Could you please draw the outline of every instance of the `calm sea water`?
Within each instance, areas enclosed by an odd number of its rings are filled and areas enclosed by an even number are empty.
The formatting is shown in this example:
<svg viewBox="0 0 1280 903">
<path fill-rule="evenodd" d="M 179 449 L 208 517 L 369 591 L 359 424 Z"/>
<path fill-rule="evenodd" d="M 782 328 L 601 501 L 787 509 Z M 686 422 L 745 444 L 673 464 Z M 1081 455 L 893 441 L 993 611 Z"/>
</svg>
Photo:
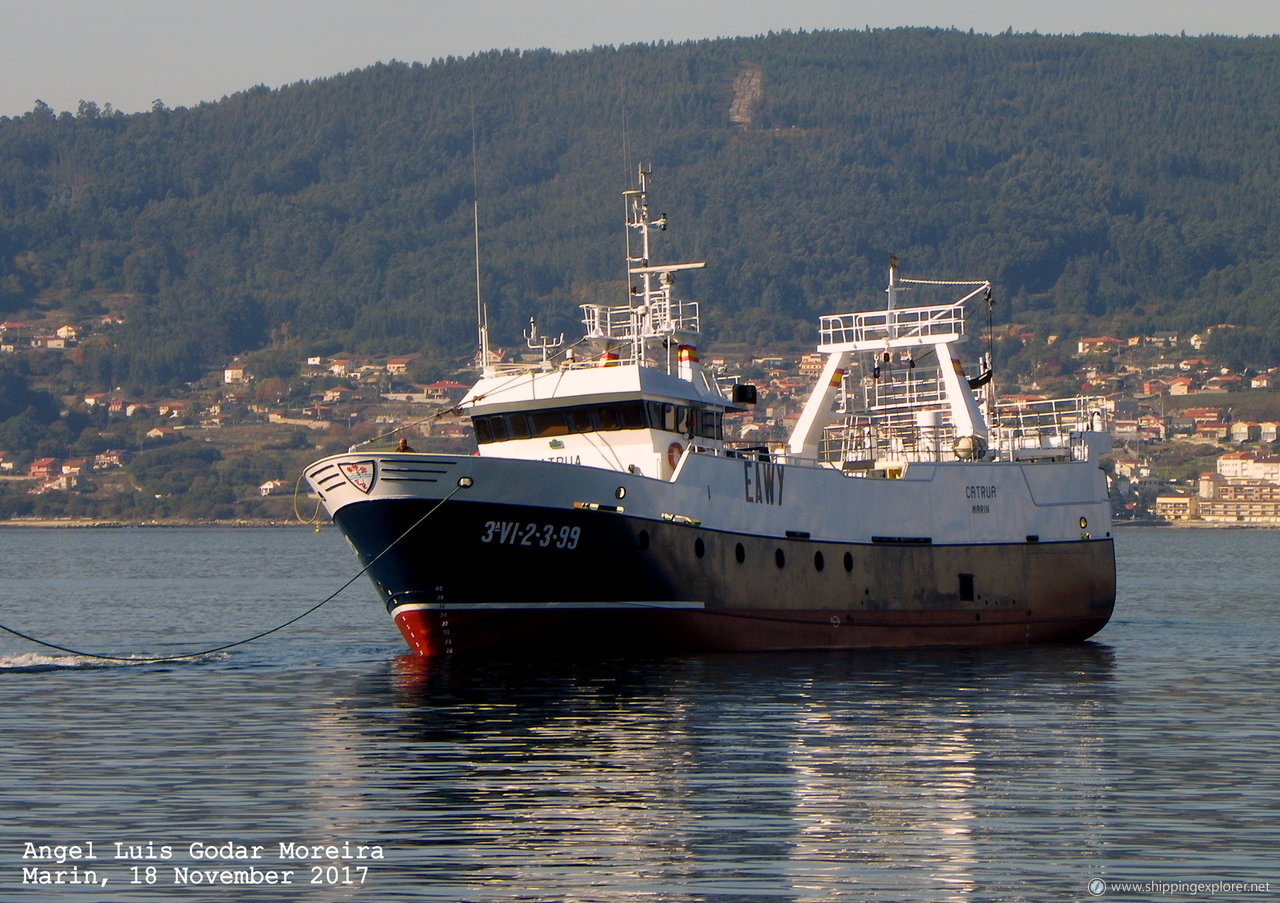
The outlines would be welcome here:
<svg viewBox="0 0 1280 903">
<path fill-rule="evenodd" d="M 275 900 L 604 901 L 1090 900 L 1090 883 L 1159 882 L 1133 899 L 1191 899 L 1193 884 L 1270 883 L 1261 893 L 1224 889 L 1214 899 L 1268 899 L 1280 890 L 1280 532 L 1132 529 L 1119 532 L 1120 599 L 1114 621 L 1091 643 L 1078 646 L 802 655 L 716 656 L 508 665 L 420 665 L 410 658 L 363 578 L 313 615 L 256 643 L 189 661 L 149 665 L 102 663 L 0 637 L 0 900 Z M 0 530 L 0 623 L 73 648 L 114 653 L 172 654 L 216 646 L 276 625 L 330 595 L 357 570 L 354 557 L 333 529 Z M 106 885 L 30 883 L 63 871 L 62 881 L 106 879 Z"/>
</svg>

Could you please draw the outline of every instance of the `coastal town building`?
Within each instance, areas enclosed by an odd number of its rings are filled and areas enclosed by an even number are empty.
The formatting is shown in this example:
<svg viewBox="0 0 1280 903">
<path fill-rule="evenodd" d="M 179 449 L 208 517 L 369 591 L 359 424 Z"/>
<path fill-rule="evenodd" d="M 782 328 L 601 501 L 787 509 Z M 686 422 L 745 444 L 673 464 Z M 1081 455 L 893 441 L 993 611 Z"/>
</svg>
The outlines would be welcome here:
<svg viewBox="0 0 1280 903">
<path fill-rule="evenodd" d="M 1104 354 L 1112 352 L 1120 348 L 1123 343 L 1119 339 L 1108 336 L 1088 337 L 1080 339 L 1077 344 L 1077 353 L 1081 355 Z"/>
<path fill-rule="evenodd" d="M 1256 480 L 1237 482 L 1210 480 L 1201 482 L 1201 496 L 1197 502 L 1197 518 L 1207 524 L 1219 524 L 1265 526 L 1280 526 L 1280 484 Z"/>
<path fill-rule="evenodd" d="M 1198 479 L 1195 493 L 1180 494 L 1168 493 L 1156 495 L 1153 512 L 1157 517 L 1168 521 L 1220 525 L 1280 527 L 1280 455 L 1256 451 L 1240 451 L 1223 454 L 1217 458 L 1215 471 L 1202 473 Z"/>
<path fill-rule="evenodd" d="M 33 460 L 28 470 L 28 476 L 34 478 L 46 479 L 54 476 L 60 473 L 59 461 L 55 458 L 49 457 L 44 457 Z"/>
<path fill-rule="evenodd" d="M 1198 514 L 1198 501 L 1197 496 L 1172 493 L 1156 495 L 1153 507 L 1153 513 L 1156 518 L 1171 522 L 1189 522 Z"/>
</svg>

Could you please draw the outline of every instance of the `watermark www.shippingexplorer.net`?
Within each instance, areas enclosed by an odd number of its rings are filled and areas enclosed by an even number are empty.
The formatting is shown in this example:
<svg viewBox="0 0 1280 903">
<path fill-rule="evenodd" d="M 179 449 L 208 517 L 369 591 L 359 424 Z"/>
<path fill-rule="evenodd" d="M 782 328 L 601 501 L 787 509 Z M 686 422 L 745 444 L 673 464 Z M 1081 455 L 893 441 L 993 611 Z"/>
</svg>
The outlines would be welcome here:
<svg viewBox="0 0 1280 903">
<path fill-rule="evenodd" d="M 1210 881 L 1128 881 L 1113 879 L 1092 878 L 1087 885 L 1088 894 L 1095 897 L 1107 895 L 1121 896 L 1125 895 L 1210 897 L 1222 895 L 1261 894 L 1275 893 L 1280 887 L 1273 890 L 1272 882 Z"/>
</svg>

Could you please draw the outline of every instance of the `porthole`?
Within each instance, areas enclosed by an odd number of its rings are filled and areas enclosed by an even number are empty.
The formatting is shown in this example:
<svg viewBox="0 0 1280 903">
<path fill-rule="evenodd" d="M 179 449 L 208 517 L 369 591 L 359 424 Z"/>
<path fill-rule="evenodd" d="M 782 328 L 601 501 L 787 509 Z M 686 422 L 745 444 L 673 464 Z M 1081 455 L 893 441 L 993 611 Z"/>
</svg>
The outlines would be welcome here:
<svg viewBox="0 0 1280 903">
<path fill-rule="evenodd" d="M 625 498 L 626 494 L 626 487 L 620 486 L 615 489 L 615 498 L 620 500 Z"/>
<path fill-rule="evenodd" d="M 820 550 L 814 552 L 814 564 L 815 570 L 821 572 L 825 567 L 824 556 Z"/>
<path fill-rule="evenodd" d="M 848 572 L 852 572 L 854 563 L 852 554 L 849 552 L 844 552 L 843 559 L 844 569 Z"/>
<path fill-rule="evenodd" d="M 1082 530 L 1087 528 L 1088 524 L 1087 518 L 1082 516 L 1079 520 L 1079 525 Z"/>
<path fill-rule="evenodd" d="M 694 547 L 695 554 L 698 559 L 704 558 L 705 553 L 705 545 L 704 541 L 700 536 L 695 540 Z"/>
<path fill-rule="evenodd" d="M 785 568 L 785 555 L 783 550 L 780 548 L 775 551 L 775 560 L 776 566 L 780 569 Z"/>
<path fill-rule="evenodd" d="M 648 549 L 650 540 L 648 530 L 641 530 L 637 537 L 637 544 L 640 551 L 645 551 Z"/>
<path fill-rule="evenodd" d="M 745 561 L 745 551 L 744 547 L 741 543 L 737 543 L 735 547 L 735 560 L 740 564 Z"/>
</svg>

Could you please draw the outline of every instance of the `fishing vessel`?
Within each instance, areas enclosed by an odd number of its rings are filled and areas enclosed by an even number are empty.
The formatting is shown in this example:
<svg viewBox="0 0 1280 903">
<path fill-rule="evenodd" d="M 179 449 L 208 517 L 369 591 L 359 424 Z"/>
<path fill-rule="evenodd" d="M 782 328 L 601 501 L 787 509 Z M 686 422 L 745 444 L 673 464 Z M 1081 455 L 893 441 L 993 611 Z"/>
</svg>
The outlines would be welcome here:
<svg viewBox="0 0 1280 903">
<path fill-rule="evenodd" d="M 475 427 L 476 454 L 462 455 L 353 449 L 309 465 L 305 478 L 356 552 L 409 647 L 424 655 L 796 650 L 1082 641 L 1106 625 L 1116 597 L 1108 486 L 1099 458 L 1111 448 L 1102 399 L 1078 398 L 1001 403 L 995 395 L 987 354 L 967 372 L 960 359 L 968 318 L 991 303 L 990 282 L 907 278 L 891 259 L 885 300 L 868 310 L 822 316 L 817 331 L 824 366 L 787 440 L 750 446 L 726 439 L 726 424 L 747 416 L 758 396 L 755 385 L 724 383 L 700 363 L 696 341 L 701 331 L 700 304 L 677 297 L 674 278 L 705 263 L 657 263 L 651 246 L 669 223 L 649 210 L 650 172 L 641 169 L 637 186 L 624 192 L 629 296 L 624 304 L 582 304 L 583 337 L 569 345 L 528 328 L 525 361 L 499 364 L 489 352 L 487 317 L 479 306 L 481 376 L 458 405 Z"/>
</svg>

